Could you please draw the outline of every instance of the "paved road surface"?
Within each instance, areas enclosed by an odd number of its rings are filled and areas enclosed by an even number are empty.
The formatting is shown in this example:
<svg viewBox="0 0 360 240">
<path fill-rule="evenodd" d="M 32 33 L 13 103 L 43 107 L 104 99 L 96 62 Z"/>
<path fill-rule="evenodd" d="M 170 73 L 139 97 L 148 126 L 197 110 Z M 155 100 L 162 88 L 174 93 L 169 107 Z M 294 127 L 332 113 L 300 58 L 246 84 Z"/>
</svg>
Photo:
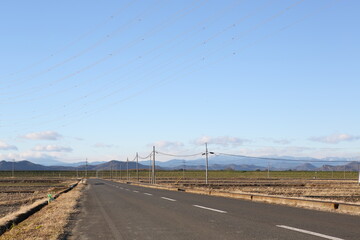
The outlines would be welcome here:
<svg viewBox="0 0 360 240">
<path fill-rule="evenodd" d="M 74 227 L 70 235 L 69 239 L 148 239 L 164 240 L 179 239 L 205 239 L 209 240 L 236 239 L 328 239 L 336 240 L 341 239 L 360 240 L 360 217 L 352 216 L 274 205 L 231 199 L 178 192 L 146 188 L 96 179 L 88 180 L 88 186 L 81 204 L 81 212 L 78 216 Z"/>
</svg>

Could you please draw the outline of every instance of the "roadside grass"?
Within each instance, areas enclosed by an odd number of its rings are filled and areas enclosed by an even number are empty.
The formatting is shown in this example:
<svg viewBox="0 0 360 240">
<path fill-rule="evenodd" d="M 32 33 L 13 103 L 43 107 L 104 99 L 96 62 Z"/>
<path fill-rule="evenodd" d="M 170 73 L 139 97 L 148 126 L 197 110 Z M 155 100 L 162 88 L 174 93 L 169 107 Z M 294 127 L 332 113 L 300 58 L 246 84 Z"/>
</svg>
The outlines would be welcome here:
<svg viewBox="0 0 360 240">
<path fill-rule="evenodd" d="M 64 232 L 67 225 L 69 221 L 70 216 L 77 211 L 76 206 L 78 201 L 81 196 L 82 190 L 85 185 L 80 183 L 79 185 L 69 192 L 61 195 L 56 200 L 52 202 L 41 210 L 30 217 L 18 225 L 13 226 L 9 231 L 0 236 L 0 240 L 14 240 L 12 239 L 25 240 L 45 239 L 49 240 L 54 239 L 58 239 Z"/>
</svg>

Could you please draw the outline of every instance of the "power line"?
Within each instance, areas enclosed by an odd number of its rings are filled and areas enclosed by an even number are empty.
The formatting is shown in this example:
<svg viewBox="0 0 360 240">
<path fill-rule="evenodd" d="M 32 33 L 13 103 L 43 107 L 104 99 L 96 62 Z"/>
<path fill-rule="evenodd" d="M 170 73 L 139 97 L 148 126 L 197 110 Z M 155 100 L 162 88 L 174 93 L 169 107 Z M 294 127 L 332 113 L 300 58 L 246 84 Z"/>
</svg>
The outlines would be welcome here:
<svg viewBox="0 0 360 240">
<path fill-rule="evenodd" d="M 136 39 L 124 46 L 115 50 L 111 53 L 85 66 L 78 70 L 64 76 L 58 79 L 54 80 L 49 83 L 45 83 L 41 85 L 32 88 L 33 91 L 28 91 L 31 89 L 26 89 L 26 92 L 23 94 L 13 94 L 9 100 L 14 99 L 34 93 L 44 89 L 44 87 L 52 87 L 56 84 L 73 77 L 98 65 L 121 53 L 126 49 L 133 47 L 140 42 L 142 42 L 148 37 L 152 36 L 157 33 L 168 27 L 182 17 L 188 14 L 192 11 L 201 6 L 201 3 L 200 5 L 193 7 L 181 9 L 174 14 L 168 19 L 167 19 L 160 24 L 160 26 L 156 26 L 151 29 Z M 205 0 L 202 4 L 203 4 L 209 0 Z M 106 39 L 109 37 L 105 37 L 105 41 Z M 44 71 L 45 72 L 48 70 Z M 2 102 L 5 103 L 7 102 Z"/>
<path fill-rule="evenodd" d="M 180 157 L 191 157 L 200 156 L 204 153 L 200 153 L 185 155 L 181 155 L 166 153 L 161 152 L 157 151 L 155 152 L 158 154 L 165 155 L 165 156 Z"/>
<path fill-rule="evenodd" d="M 276 161 L 282 161 L 299 162 L 322 162 L 320 163 L 327 162 L 327 163 L 334 162 L 341 162 L 341 163 L 345 162 L 349 162 L 350 161 L 340 160 L 330 160 L 332 161 L 326 160 L 317 160 L 319 159 L 313 160 L 309 160 L 293 159 L 281 158 L 263 157 L 258 157 L 242 155 L 234 154 L 222 153 L 220 152 L 216 153 L 215 151 L 215 155 L 220 155 L 236 157 L 243 158 L 257 159 L 261 160 Z"/>
<path fill-rule="evenodd" d="M 145 157 L 137 156 L 141 159 L 147 159 L 151 157 L 153 153 L 151 152 L 150 154 Z"/>
<path fill-rule="evenodd" d="M 81 40 L 87 37 L 97 30 L 101 28 L 121 14 L 133 4 L 138 0 L 132 0 L 127 4 L 123 7 L 118 10 L 111 15 L 104 21 L 96 25 L 92 28 L 89 30 L 85 32 L 75 39 L 63 47 L 60 48 L 44 58 L 21 69 L 12 73 L 11 73 L 6 76 L 12 76 L 25 71 L 43 63 L 60 53 L 63 52 L 71 47 Z"/>
<path fill-rule="evenodd" d="M 196 27 L 208 22 L 213 21 L 227 13 L 228 11 L 233 9 L 233 8 L 241 3 L 239 1 L 235 1 L 235 3 L 227 6 L 215 14 L 211 16 L 206 18 L 202 21 L 197 24 Z M 180 37 L 182 37 L 196 30 L 196 28 L 192 28 L 187 30 L 162 43 L 161 43 L 154 48 L 148 51 L 141 56 L 147 55 L 154 52 L 160 48 L 162 48 Z M 108 88 L 113 88 L 112 83 L 119 81 L 113 81 L 104 88 L 101 89 L 97 88 L 93 91 L 83 96 L 73 99 L 63 105 L 66 106 L 71 103 L 77 102 L 80 100 L 87 98 L 91 95 L 100 91 L 106 90 Z M 74 88 L 79 88 L 79 83 L 74 86 L 70 87 L 57 91 L 58 92 L 49 93 L 46 95 L 41 96 L 37 96 L 31 99 L 28 99 L 27 102 L 30 101 L 39 100 L 45 97 L 53 96 L 56 94 L 63 93 Z M 135 57 L 129 61 L 109 71 L 102 75 L 100 75 L 90 80 L 93 81 L 101 77 L 128 65 L 132 62 L 136 61 L 140 57 Z M 59 109 L 53 108 L 45 112 L 47 116 L 50 112 L 58 112 Z M 41 114 L 30 118 L 32 119 L 40 117 L 45 115 L 45 114 Z M 105 96 L 105 98 L 116 93 L 119 92 L 118 90 L 114 92 Z M 21 122 L 16 122 L 12 121 L 12 123 L 17 125 Z M 130 86 L 137 84 L 134 81 Z M 89 79 L 85 79 L 88 85 Z M 125 90 L 123 88 L 119 90 Z M 60 108 L 61 111 L 64 108 Z M 93 100 L 98 101 L 99 99 Z M 202 28 L 199 29 L 202 31 Z M 10 102 L 13 103 L 15 102 Z"/>
<path fill-rule="evenodd" d="M 147 8 L 140 14 L 126 23 L 126 24 L 121 26 L 111 33 L 106 35 L 100 40 L 95 43 L 89 47 L 70 57 L 65 60 L 50 67 L 23 80 L 23 82 L 29 80 L 33 79 L 51 71 L 56 68 L 61 66 L 69 62 L 94 49 L 102 44 L 107 41 L 114 36 L 118 34 L 123 30 L 129 29 L 133 23 L 138 23 L 139 18 L 143 18 L 151 12 L 160 2 L 160 0 L 155 4 L 150 7 L 152 8 Z M 44 83 L 26 90 L 24 94 L 15 94 L 11 93 L 11 99 L 17 99 L 18 97 L 22 97 L 39 91 L 45 88 L 53 87 L 54 85 L 67 79 L 75 76 L 94 67 L 103 62 L 111 58 L 115 55 L 115 51 L 90 64 L 61 78 L 53 80 L 48 83 Z"/>
<path fill-rule="evenodd" d="M 172 80 L 170 76 L 168 79 L 165 79 L 157 82 L 153 85 L 145 89 L 144 89 L 136 94 L 134 94 L 126 98 L 121 100 L 122 101 L 118 101 L 110 105 L 114 105 L 124 101 L 133 97 L 139 95 L 144 92 L 145 92 L 150 89 L 154 87 L 169 81 L 174 80 L 173 78 Z M 282 30 L 278 30 L 280 31 L 284 30 L 284 28 L 280 29 Z M 189 74 L 189 72 L 185 73 L 188 74 Z M 190 71 L 190 73 L 192 72 L 194 71 Z M 298 22 L 297 20 L 296 24 Z M 87 112 L 86 115 L 88 115 Z M 107 106 L 109 106 L 108 104 Z"/>
</svg>

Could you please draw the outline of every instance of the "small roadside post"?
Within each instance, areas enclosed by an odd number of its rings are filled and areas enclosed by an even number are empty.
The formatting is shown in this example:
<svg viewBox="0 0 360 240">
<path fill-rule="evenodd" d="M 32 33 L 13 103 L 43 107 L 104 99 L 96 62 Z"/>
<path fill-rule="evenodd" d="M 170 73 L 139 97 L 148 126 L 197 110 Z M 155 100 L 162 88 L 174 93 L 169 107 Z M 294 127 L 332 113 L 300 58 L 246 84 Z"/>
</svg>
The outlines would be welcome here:
<svg viewBox="0 0 360 240">
<path fill-rule="evenodd" d="M 48 196 L 48 204 L 54 200 L 54 198 L 52 194 L 50 193 L 46 196 Z"/>
</svg>

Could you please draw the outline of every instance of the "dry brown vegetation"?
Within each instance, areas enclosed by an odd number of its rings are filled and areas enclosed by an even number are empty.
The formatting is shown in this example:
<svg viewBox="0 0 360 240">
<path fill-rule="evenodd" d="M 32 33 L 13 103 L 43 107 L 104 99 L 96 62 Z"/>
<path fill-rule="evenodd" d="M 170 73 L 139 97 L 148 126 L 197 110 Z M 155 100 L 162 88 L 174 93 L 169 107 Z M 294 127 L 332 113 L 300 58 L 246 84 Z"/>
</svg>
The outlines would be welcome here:
<svg viewBox="0 0 360 240">
<path fill-rule="evenodd" d="M 293 179 L 240 179 L 226 180 L 222 181 L 219 179 L 216 181 L 212 181 L 209 185 L 201 184 L 203 183 L 189 182 L 179 183 L 178 186 L 202 189 L 207 188 L 205 189 L 219 190 L 240 193 L 244 193 L 268 195 L 276 196 L 289 197 L 323 200 L 360 204 L 360 187 L 357 181 L 353 180 L 327 180 Z"/>
<path fill-rule="evenodd" d="M 27 239 L 31 240 L 34 239 L 58 239 L 64 232 L 65 226 L 68 224 L 70 215 L 78 210 L 76 210 L 77 201 L 79 200 L 84 184 L 80 184 L 69 192 L 61 195 L 57 199 L 46 206 L 40 211 L 31 216 L 26 220 L 16 226 L 13 226 L 11 230 L 7 232 L 0 236 L 0 240 L 20 239 L 18 240 Z"/>
<path fill-rule="evenodd" d="M 239 193 L 257 194 L 266 195 L 286 197 L 291 197 L 342 202 L 360 204 L 360 186 L 357 180 L 347 179 L 315 179 L 293 178 L 248 178 L 213 178 L 209 179 L 209 184 L 205 184 L 204 179 L 186 178 L 157 177 L 157 183 L 162 185 L 173 186 L 181 188 L 187 188 L 207 190 L 224 191 Z M 140 181 L 146 183 L 146 179 L 140 179 Z M 137 182 L 134 178 L 133 182 Z"/>
<path fill-rule="evenodd" d="M 12 212 L 18 211 L 22 207 L 30 205 L 40 199 L 46 198 L 48 193 L 56 193 L 65 189 L 72 183 L 74 183 L 74 180 L 68 179 L 47 179 L 41 178 L 37 179 L 12 178 L 0 179 L 0 218 L 10 214 Z"/>
</svg>

